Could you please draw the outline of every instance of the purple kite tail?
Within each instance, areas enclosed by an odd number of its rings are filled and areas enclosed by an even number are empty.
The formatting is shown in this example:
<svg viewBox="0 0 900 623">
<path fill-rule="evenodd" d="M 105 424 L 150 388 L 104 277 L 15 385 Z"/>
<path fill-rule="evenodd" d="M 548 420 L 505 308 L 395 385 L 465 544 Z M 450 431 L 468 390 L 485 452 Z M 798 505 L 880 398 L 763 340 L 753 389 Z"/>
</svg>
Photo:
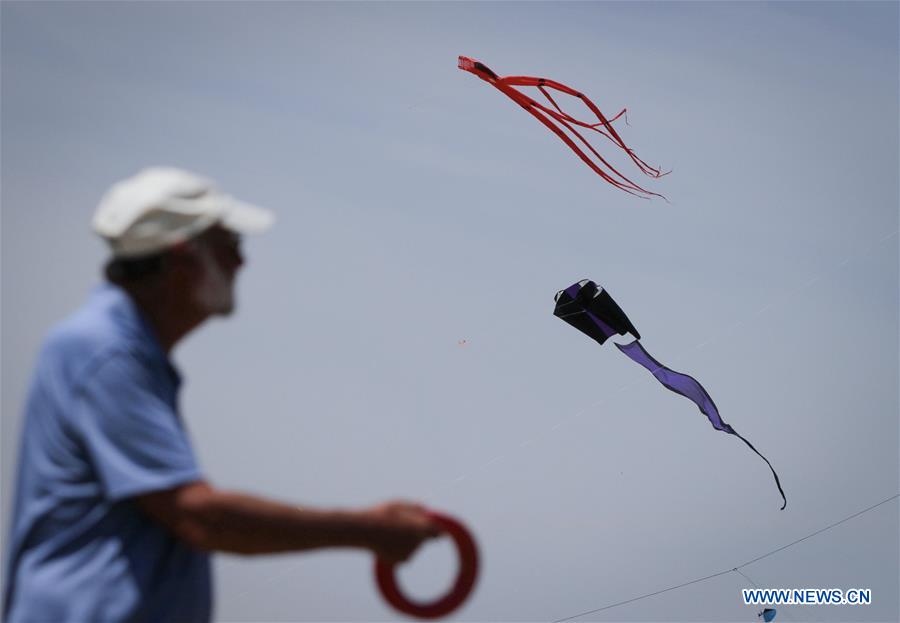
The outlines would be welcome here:
<svg viewBox="0 0 900 623">
<path fill-rule="evenodd" d="M 638 340 L 626 345 L 615 344 L 617 348 L 631 359 L 651 372 L 656 379 L 666 388 L 691 400 L 697 405 L 701 412 L 705 414 L 715 429 L 734 435 L 740 439 L 752 450 L 766 462 L 772 472 L 777 486 L 783 500 L 782 511 L 786 506 L 786 498 L 778 476 L 771 464 L 751 443 L 739 434 L 729 425 L 723 421 L 711 397 L 699 382 L 692 377 L 670 369 L 654 359 L 643 347 Z"/>
</svg>

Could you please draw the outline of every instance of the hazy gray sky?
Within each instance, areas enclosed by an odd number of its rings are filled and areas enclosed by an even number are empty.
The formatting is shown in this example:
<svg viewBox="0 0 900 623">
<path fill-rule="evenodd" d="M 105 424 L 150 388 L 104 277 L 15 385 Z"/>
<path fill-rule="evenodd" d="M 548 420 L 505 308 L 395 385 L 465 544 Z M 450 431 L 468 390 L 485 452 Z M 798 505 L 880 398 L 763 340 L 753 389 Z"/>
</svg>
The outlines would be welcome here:
<svg viewBox="0 0 900 623">
<path fill-rule="evenodd" d="M 151 163 L 183 166 L 213 177 L 232 193 L 278 211 L 274 230 L 248 243 L 237 316 L 205 327 L 175 352 L 187 380 L 181 403 L 203 465 L 213 483 L 312 505 L 361 506 L 398 496 L 417 499 L 462 518 L 476 533 L 484 559 L 480 584 L 459 620 L 551 621 L 736 566 L 898 492 L 898 3 L 366 3 L 2 3 L 2 529 L 6 537 L 23 394 L 42 338 L 97 283 L 105 249 L 88 229 L 93 208 L 109 184 Z M 254 559 L 217 557 L 216 616 L 222 621 L 381 620 L 398 618 L 377 595 L 368 555 L 325 552 Z M 780 607 L 779 620 L 898 620 L 898 505 L 896 501 L 741 570 L 762 587 L 872 588 L 870 607 Z M 553 78 L 585 92 L 608 114 L 629 107 L 623 136 L 642 158 L 674 172 L 649 186 L 672 201 L 641 201 L 603 183 L 538 122 L 489 85 L 455 68 L 459 53 L 478 58 L 499 73 Z M 612 347 L 600 347 L 552 316 L 554 292 L 586 276 L 604 285 L 632 318 L 652 355 L 703 382 L 727 420 L 773 462 L 789 498 L 785 512 L 765 464 L 736 439 L 714 430 L 691 403 L 668 392 Z M 758 610 L 739 600 L 748 582 L 734 573 L 584 618 L 629 621 L 754 621 Z M 449 544 L 429 545 L 400 576 L 411 592 L 424 597 L 443 589 L 455 564 Z"/>
</svg>

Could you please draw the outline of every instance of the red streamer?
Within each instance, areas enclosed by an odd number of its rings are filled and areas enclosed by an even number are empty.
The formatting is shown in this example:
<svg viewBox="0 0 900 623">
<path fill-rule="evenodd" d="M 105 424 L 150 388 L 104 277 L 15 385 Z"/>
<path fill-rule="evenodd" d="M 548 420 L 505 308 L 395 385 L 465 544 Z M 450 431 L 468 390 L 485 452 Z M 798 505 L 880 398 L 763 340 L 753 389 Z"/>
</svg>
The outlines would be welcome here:
<svg viewBox="0 0 900 623">
<path fill-rule="evenodd" d="M 626 114 L 625 108 L 610 119 L 606 118 L 597 106 L 588 98 L 578 91 L 558 82 L 549 79 L 525 76 L 511 76 L 501 77 L 479 61 L 460 55 L 458 67 L 473 74 L 489 83 L 521 106 L 555 134 L 567 145 L 595 172 L 608 183 L 630 194 L 643 198 L 655 196 L 665 199 L 663 195 L 643 188 L 620 172 L 602 157 L 599 152 L 572 126 L 577 126 L 599 133 L 625 152 L 642 173 L 655 179 L 669 174 L 648 164 L 636 155 L 632 149 L 626 145 L 611 123 Z M 581 121 L 564 112 L 546 89 L 552 89 L 579 98 L 599 120 L 594 124 Z M 523 86 L 537 87 L 554 108 L 543 105 L 515 88 Z M 583 150 L 560 126 L 572 133 L 588 151 Z M 588 152 L 601 164 L 594 161 Z"/>
</svg>

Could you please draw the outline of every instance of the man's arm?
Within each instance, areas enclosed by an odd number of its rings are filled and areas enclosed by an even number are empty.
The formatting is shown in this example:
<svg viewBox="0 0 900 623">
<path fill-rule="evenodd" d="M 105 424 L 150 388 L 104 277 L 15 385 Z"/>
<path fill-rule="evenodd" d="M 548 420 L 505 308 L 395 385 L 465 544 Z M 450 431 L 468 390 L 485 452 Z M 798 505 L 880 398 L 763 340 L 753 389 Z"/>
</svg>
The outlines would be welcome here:
<svg viewBox="0 0 900 623">
<path fill-rule="evenodd" d="M 202 480 L 170 489 L 137 496 L 135 500 L 141 509 L 185 541 L 197 548 L 243 554 L 259 554 L 308 550 L 327 547 L 349 547 L 366 549 L 389 561 L 402 561 L 409 557 L 425 539 L 438 536 L 439 531 L 421 506 L 396 501 L 360 511 L 311 509 L 293 506 L 254 496 L 219 490 Z"/>
</svg>

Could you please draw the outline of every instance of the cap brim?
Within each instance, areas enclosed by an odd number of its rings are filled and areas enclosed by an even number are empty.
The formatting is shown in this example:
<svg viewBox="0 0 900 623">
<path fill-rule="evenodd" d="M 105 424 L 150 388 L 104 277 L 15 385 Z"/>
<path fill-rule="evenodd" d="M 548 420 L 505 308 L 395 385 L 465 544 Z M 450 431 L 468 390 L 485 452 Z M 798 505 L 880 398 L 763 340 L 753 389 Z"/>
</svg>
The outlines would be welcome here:
<svg viewBox="0 0 900 623">
<path fill-rule="evenodd" d="M 238 234 L 256 234 L 264 232 L 271 227 L 275 219 L 274 213 L 269 210 L 228 197 L 220 223 L 226 228 Z"/>
</svg>

